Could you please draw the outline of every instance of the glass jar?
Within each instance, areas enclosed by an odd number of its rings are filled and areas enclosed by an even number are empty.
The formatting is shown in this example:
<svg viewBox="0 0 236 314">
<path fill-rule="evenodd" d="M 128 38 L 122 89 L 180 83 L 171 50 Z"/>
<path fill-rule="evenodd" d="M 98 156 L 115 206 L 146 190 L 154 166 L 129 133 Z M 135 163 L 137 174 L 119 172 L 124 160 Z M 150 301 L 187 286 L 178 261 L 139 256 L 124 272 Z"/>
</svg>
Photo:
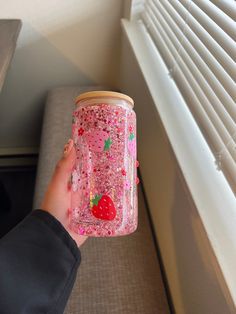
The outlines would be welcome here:
<svg viewBox="0 0 236 314">
<path fill-rule="evenodd" d="M 71 195 L 70 228 L 79 234 L 97 237 L 117 236 L 129 234 L 135 231 L 137 227 L 138 216 L 137 201 L 137 179 L 136 142 L 136 116 L 133 110 L 133 100 L 128 96 L 120 93 L 107 91 L 94 91 L 81 94 L 76 100 L 77 107 L 73 113 L 72 130 L 72 136 L 76 150 L 76 160 L 71 177 Z"/>
</svg>

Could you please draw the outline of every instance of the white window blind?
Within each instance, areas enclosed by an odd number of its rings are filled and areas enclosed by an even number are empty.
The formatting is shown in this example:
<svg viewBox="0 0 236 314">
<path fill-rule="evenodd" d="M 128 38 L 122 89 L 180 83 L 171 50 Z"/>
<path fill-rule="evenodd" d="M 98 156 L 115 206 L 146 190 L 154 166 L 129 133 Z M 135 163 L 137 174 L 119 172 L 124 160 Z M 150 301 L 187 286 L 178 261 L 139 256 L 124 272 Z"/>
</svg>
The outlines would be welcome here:
<svg viewBox="0 0 236 314">
<path fill-rule="evenodd" d="M 235 194 L 236 194 L 236 78 L 236 22 L 236 2 L 231 0 L 148 0 L 143 2 L 143 9 L 140 16 L 157 48 L 169 70 L 170 78 L 174 80 L 185 100 L 215 157 L 217 169 L 223 172 Z"/>
</svg>

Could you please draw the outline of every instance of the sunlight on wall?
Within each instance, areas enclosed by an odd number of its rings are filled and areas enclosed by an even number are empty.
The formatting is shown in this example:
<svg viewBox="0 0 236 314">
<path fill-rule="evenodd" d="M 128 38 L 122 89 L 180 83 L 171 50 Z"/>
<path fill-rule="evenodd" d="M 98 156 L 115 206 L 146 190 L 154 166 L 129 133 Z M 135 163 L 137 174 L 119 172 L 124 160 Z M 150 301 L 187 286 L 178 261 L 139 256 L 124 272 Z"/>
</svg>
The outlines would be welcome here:
<svg viewBox="0 0 236 314">
<path fill-rule="evenodd" d="M 104 84 L 115 87 L 119 61 L 120 35 L 120 19 L 122 12 L 122 0 L 105 0 L 97 1 L 67 0 L 34 1 L 24 0 L 20 1 L 12 0 L 6 1 L 0 0 L 0 18 L 22 18 L 23 26 L 19 38 L 16 52 L 13 61 L 0 97 L 0 147 L 38 146 L 39 141 L 43 106 L 47 90 L 55 86 L 68 85 Z"/>
</svg>

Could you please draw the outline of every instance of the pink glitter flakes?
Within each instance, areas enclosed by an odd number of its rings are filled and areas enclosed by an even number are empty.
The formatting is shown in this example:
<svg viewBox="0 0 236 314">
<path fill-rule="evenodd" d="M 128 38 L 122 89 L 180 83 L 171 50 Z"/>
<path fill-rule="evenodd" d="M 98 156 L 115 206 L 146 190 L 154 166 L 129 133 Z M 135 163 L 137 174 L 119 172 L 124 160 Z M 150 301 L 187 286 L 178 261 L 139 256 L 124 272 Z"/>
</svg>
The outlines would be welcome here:
<svg viewBox="0 0 236 314">
<path fill-rule="evenodd" d="M 108 98 L 107 103 L 94 103 L 85 106 L 79 105 L 73 115 L 73 137 L 76 147 L 76 160 L 72 175 L 72 188 L 71 205 L 72 211 L 70 217 L 70 226 L 77 234 L 101 237 L 124 235 L 133 232 L 137 227 L 137 189 L 133 188 L 136 184 L 137 171 L 136 152 L 136 119 L 134 111 L 127 105 L 120 104 L 118 99 L 116 104 L 110 104 Z"/>
</svg>

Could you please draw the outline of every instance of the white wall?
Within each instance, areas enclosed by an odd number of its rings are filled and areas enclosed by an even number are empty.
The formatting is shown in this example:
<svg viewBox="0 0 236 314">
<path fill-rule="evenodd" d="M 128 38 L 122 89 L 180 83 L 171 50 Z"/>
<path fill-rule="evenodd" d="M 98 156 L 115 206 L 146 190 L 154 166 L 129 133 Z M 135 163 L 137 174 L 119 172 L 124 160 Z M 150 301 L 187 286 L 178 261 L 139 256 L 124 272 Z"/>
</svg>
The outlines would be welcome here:
<svg viewBox="0 0 236 314">
<path fill-rule="evenodd" d="M 120 19 L 122 12 L 122 0 L 101 0 L 97 1 L 91 0 L 36 0 L 32 1 L 28 0 L 0 0 L 0 18 L 22 18 L 23 25 L 18 42 L 18 46 L 6 81 L 0 96 L 0 147 L 7 147 L 38 146 L 40 133 L 42 112 L 47 90 L 54 86 L 74 84 L 107 84 L 115 87 L 117 69 L 119 62 L 120 34 Z"/>
<path fill-rule="evenodd" d="M 177 314 L 226 314 L 235 313 L 235 309 L 222 275 L 193 201 L 184 180 L 165 132 L 138 65 L 126 38 L 123 38 L 122 47 L 122 53 L 120 89 L 134 98 L 138 122 L 138 154 L 143 182 L 153 221 L 172 297 Z"/>
</svg>

